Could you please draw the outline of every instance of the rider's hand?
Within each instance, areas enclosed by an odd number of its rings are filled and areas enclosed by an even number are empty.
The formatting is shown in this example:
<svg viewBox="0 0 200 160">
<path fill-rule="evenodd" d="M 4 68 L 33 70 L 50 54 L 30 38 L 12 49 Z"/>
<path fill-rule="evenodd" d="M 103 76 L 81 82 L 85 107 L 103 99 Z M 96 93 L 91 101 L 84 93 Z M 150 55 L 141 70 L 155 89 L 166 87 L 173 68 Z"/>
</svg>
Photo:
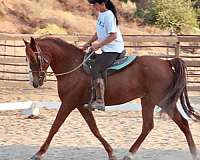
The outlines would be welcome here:
<svg viewBox="0 0 200 160">
<path fill-rule="evenodd" d="M 93 51 L 97 51 L 98 49 L 102 47 L 100 42 L 95 42 L 97 43 L 93 43 L 91 47 L 91 48 Z"/>
</svg>

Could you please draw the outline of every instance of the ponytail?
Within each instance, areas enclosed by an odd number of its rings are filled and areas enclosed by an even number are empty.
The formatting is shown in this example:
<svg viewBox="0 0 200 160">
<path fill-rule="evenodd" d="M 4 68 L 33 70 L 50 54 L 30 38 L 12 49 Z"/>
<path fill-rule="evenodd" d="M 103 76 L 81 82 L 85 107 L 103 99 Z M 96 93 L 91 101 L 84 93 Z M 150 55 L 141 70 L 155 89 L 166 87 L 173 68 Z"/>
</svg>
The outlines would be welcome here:
<svg viewBox="0 0 200 160">
<path fill-rule="evenodd" d="M 106 0 L 105 4 L 107 9 L 112 11 L 116 19 L 116 23 L 118 26 L 118 20 L 116 7 L 114 5 L 110 0 Z"/>
</svg>

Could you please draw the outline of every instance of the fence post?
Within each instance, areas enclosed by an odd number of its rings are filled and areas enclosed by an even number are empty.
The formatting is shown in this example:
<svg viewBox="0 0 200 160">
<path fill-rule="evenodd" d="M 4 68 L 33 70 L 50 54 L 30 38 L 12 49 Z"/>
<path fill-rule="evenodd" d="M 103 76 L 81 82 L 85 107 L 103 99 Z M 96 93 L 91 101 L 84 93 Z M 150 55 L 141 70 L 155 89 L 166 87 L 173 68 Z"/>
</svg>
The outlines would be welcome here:
<svg viewBox="0 0 200 160">
<path fill-rule="evenodd" d="M 177 59 L 180 55 L 180 42 L 178 42 L 180 41 L 176 42 L 175 47 L 175 56 Z"/>
<path fill-rule="evenodd" d="M 80 34 L 78 32 L 74 32 L 73 35 L 75 37 L 77 37 L 77 40 L 74 41 L 74 45 L 78 46 L 78 45 L 80 41 L 79 40 Z"/>
</svg>

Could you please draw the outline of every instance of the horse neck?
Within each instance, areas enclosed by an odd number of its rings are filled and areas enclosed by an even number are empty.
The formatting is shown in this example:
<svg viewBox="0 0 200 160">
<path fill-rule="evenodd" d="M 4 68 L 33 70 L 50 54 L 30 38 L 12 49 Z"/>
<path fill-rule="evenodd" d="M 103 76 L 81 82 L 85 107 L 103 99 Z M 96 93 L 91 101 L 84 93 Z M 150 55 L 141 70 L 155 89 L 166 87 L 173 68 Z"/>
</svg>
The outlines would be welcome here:
<svg viewBox="0 0 200 160">
<path fill-rule="evenodd" d="M 45 52 L 50 59 L 50 65 L 54 73 L 57 74 L 64 73 L 70 71 L 76 67 L 80 64 L 82 63 L 84 55 L 81 50 L 76 47 L 72 45 L 67 43 L 63 44 L 63 43 L 59 45 L 59 43 L 48 42 L 45 48 L 46 48 L 46 50 Z"/>
</svg>

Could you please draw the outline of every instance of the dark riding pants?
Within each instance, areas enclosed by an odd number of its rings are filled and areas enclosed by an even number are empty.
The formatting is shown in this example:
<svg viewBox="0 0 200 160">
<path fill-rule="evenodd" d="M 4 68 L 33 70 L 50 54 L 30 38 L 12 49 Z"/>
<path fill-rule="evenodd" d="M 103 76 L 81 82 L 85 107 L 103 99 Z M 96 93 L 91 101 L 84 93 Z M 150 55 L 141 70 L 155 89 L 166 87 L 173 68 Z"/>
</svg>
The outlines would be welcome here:
<svg viewBox="0 0 200 160">
<path fill-rule="evenodd" d="M 101 78 L 102 76 L 102 75 L 106 69 L 107 68 L 111 66 L 118 57 L 119 57 L 120 53 L 112 52 L 104 52 L 101 54 L 97 55 L 97 58 L 96 56 L 95 61 L 92 67 L 92 71 L 93 79 Z"/>
</svg>

